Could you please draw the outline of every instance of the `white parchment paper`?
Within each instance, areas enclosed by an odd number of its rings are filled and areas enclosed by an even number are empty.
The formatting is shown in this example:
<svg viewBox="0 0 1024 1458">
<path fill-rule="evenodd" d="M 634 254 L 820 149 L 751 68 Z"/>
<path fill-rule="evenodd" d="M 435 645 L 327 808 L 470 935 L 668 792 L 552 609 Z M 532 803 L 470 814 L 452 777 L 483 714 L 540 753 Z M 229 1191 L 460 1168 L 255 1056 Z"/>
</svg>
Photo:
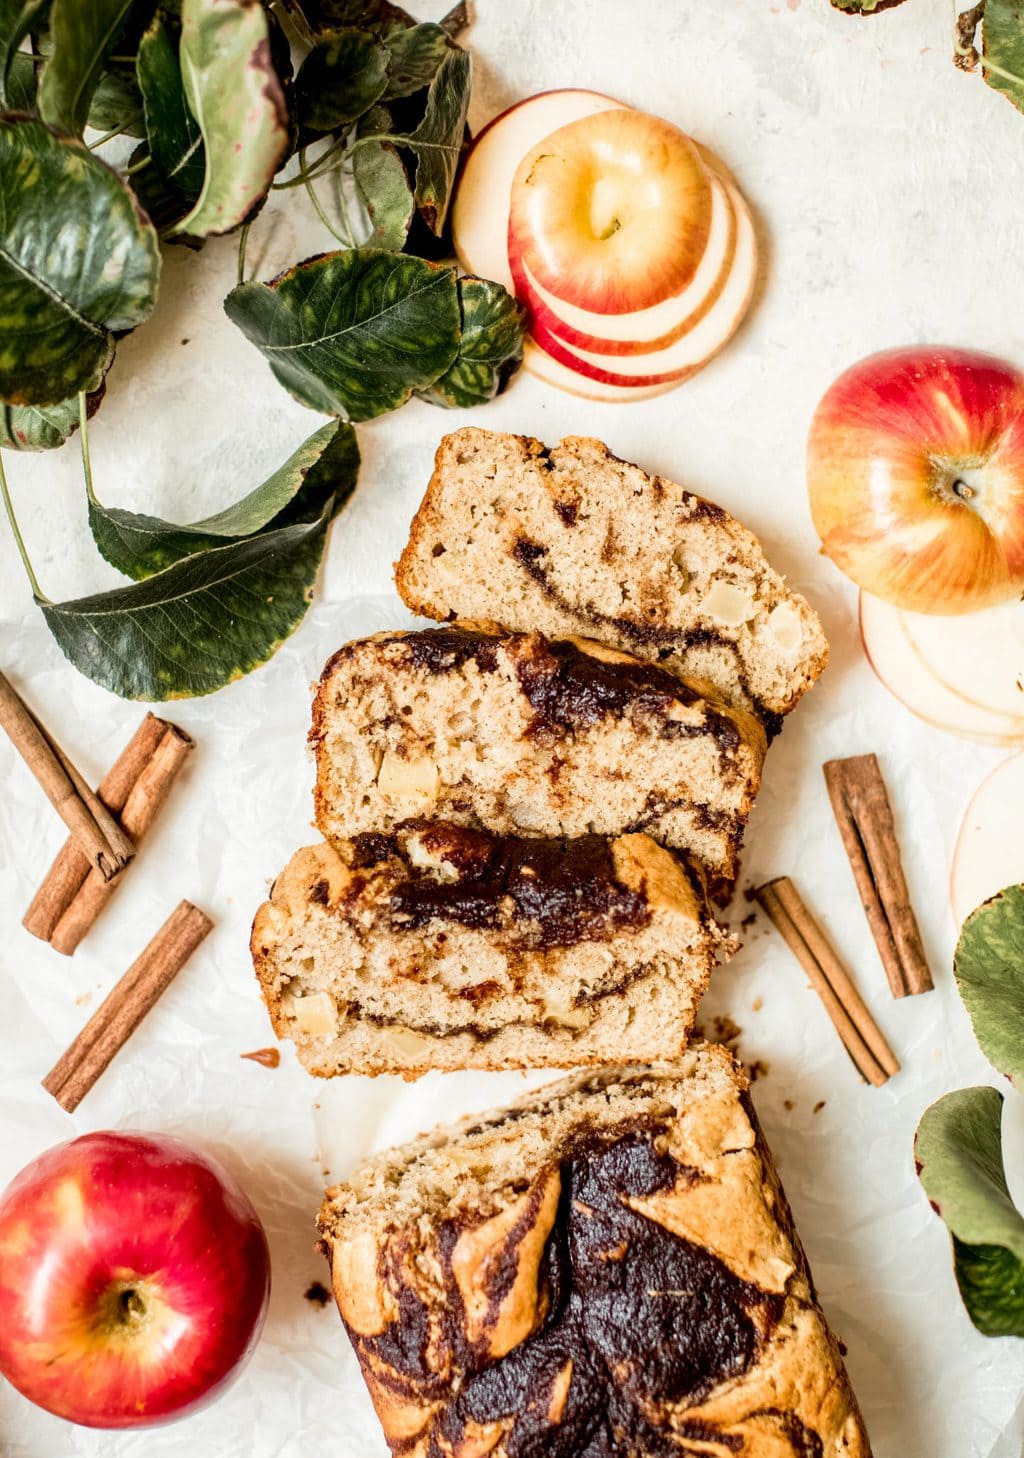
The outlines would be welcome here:
<svg viewBox="0 0 1024 1458">
<path fill-rule="evenodd" d="M 241 1381 L 209 1412 L 165 1429 L 117 1436 L 73 1428 L 36 1410 L 0 1382 L 0 1454 L 8 1458 L 382 1458 L 385 1449 L 338 1318 L 303 1295 L 325 1272 L 311 1244 L 321 1188 L 373 1148 L 519 1092 L 525 1075 L 437 1075 L 410 1086 L 388 1079 L 314 1083 L 286 1049 L 273 1072 L 239 1057 L 273 1041 L 247 958 L 248 924 L 272 877 L 310 832 L 312 769 L 304 750 L 310 687 L 328 654 L 346 638 L 407 621 L 389 577 L 442 431 L 470 421 L 548 438 L 584 432 L 720 501 L 759 533 L 770 556 L 819 607 L 834 647 L 832 665 L 771 752 L 745 855 L 743 885 L 790 873 L 841 949 L 905 1067 L 882 1091 L 861 1086 L 797 965 L 763 919 L 744 929 L 744 952 L 717 976 L 704 1015 L 735 1020 L 744 1057 L 768 1065 L 754 1090 L 829 1317 L 842 1337 L 878 1458 L 1019 1458 L 1024 1440 L 1024 1343 L 979 1337 L 958 1304 L 946 1235 L 913 1176 L 912 1135 L 923 1107 L 949 1088 L 996 1080 L 975 1046 L 950 977 L 949 855 L 967 798 L 1001 754 L 939 735 L 912 718 L 877 684 L 858 647 L 854 592 L 819 554 L 806 509 L 802 447 L 817 397 L 841 367 L 874 348 L 919 340 L 961 342 L 1024 358 L 1020 221 L 1024 184 L 1024 122 L 1005 101 L 951 66 L 948 0 L 918 0 L 868 21 L 844 18 L 822 0 L 631 0 L 479 0 L 471 41 L 477 68 L 473 123 L 540 88 L 579 85 L 609 91 L 670 117 L 729 161 L 758 214 L 766 270 L 760 301 L 743 334 L 715 364 L 677 394 L 620 408 L 563 397 L 525 378 L 491 407 L 463 416 L 415 404 L 358 432 L 365 462 L 359 492 L 336 527 L 316 604 L 303 628 L 265 669 L 210 699 L 169 707 L 200 745 L 116 902 L 71 962 L 24 934 L 19 920 L 63 832 L 8 745 L 0 741 L 0 1181 L 53 1142 L 103 1126 L 170 1129 L 221 1157 L 243 1180 L 269 1229 L 275 1287 L 264 1342 Z M 97 487 L 103 500 L 188 520 L 247 491 L 320 422 L 287 397 L 219 309 L 236 267 L 232 240 L 168 254 L 156 317 L 121 347 L 92 436 Z M 895 799 L 910 884 L 937 982 L 933 994 L 895 1004 L 890 998 L 828 807 L 819 765 L 828 756 L 877 750 Z M 181 896 L 207 908 L 217 928 L 73 1119 L 63 1115 L 38 1081 Z M 142 714 L 80 678 L 63 660 L 34 610 L 9 538 L 0 531 L 0 661 L 95 778 L 113 759 Z M 75 447 L 56 455 L 9 461 L 13 488 L 39 576 L 54 598 L 111 583 L 89 543 Z M 248 271 L 258 276 L 331 244 L 294 190 L 274 201 L 252 231 Z M 1024 1197 L 1024 1120 L 1010 1095 L 1006 1131 L 1018 1198 Z"/>
</svg>

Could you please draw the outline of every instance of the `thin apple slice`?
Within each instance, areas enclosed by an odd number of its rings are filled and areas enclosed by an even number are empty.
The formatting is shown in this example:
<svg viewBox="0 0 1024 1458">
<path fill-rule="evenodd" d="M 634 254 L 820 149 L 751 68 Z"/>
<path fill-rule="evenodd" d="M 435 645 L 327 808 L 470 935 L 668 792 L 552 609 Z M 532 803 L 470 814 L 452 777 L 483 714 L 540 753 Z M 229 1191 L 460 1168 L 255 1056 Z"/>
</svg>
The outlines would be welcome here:
<svg viewBox="0 0 1024 1458">
<path fill-rule="evenodd" d="M 933 674 L 953 692 L 977 706 L 990 712 L 1024 718 L 1024 604 L 1015 600 L 999 606 L 953 617 L 904 612 L 903 621 L 909 639 Z"/>
<path fill-rule="evenodd" d="M 609 384 L 589 379 L 561 363 L 550 355 L 532 338 L 527 336 L 524 342 L 524 367 L 530 374 L 548 384 L 581 398 L 611 403 L 623 403 L 650 398 L 667 392 L 675 387 L 675 381 L 644 387 L 633 387 Z"/>
<path fill-rule="evenodd" d="M 716 175 L 710 182 L 712 197 L 711 224 L 707 245 L 692 281 L 680 293 L 646 309 L 627 314 L 601 314 L 577 307 L 558 298 L 538 281 L 521 255 L 510 247 L 509 264 L 517 295 L 527 306 L 532 318 L 538 319 L 559 341 L 604 355 L 635 355 L 663 349 L 694 327 L 718 299 L 728 279 L 735 252 L 737 227 L 735 213 L 725 185 Z"/>
<path fill-rule="evenodd" d="M 512 183 L 509 223 L 509 253 L 521 257 L 539 283 L 563 300 L 599 314 L 631 314 L 677 294 L 693 280 L 709 238 L 712 206 L 710 176 L 692 139 L 667 120 L 637 109 L 610 109 L 577 120 L 544 137 L 522 157 Z"/>
<path fill-rule="evenodd" d="M 860 629 L 863 646 L 869 662 L 883 685 L 913 714 L 933 727 L 960 737 L 988 744 L 1010 746 L 1024 742 L 1024 719 L 985 710 L 956 693 L 935 676 L 915 648 L 906 631 L 904 614 L 889 603 L 863 592 L 860 596 Z"/>
<path fill-rule="evenodd" d="M 681 383 L 707 364 L 725 345 L 739 326 L 753 297 L 757 274 L 757 241 L 749 209 L 735 185 L 725 182 L 737 221 L 736 253 L 726 284 L 714 305 L 693 329 L 665 349 L 610 361 L 607 357 L 563 343 L 536 319 L 532 327 L 533 337 L 551 357 L 591 382 L 630 387 L 641 387 Z"/>
<path fill-rule="evenodd" d="M 508 230 L 512 182 L 522 157 L 547 136 L 570 123 L 609 110 L 630 110 L 625 104 L 603 94 L 579 89 L 545 91 L 517 103 L 490 122 L 475 140 L 463 168 L 452 211 L 452 236 L 456 254 L 465 271 L 502 283 L 511 292 L 513 284 L 508 262 Z"/>
<path fill-rule="evenodd" d="M 985 779 L 971 800 L 960 829 L 953 856 L 950 887 L 953 912 L 958 925 L 983 902 L 1009 885 L 1024 882 L 1024 835 L 1020 832 L 1024 819 L 1024 754 L 1019 753 L 1002 762 Z"/>
</svg>

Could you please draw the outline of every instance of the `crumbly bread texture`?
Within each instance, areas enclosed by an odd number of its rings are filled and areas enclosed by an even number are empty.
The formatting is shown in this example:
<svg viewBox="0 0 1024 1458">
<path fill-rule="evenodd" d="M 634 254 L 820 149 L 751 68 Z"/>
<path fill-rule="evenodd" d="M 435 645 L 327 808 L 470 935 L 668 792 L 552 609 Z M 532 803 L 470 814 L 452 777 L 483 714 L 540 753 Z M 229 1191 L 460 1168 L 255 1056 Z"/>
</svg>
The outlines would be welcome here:
<svg viewBox="0 0 1024 1458">
<path fill-rule="evenodd" d="M 709 686 L 728 703 L 757 711 L 773 730 L 825 668 L 829 649 L 816 613 L 768 564 L 754 535 L 717 505 L 616 458 L 599 440 L 570 436 L 551 449 L 530 438 L 467 427 L 441 439 L 435 469 L 395 572 L 398 591 L 413 612 L 439 620 L 491 619 L 517 631 L 538 630 L 554 638 L 578 633 L 667 666 L 692 682 Z"/>
<path fill-rule="evenodd" d="M 396 1073 L 412 1079 L 431 1069 L 567 1067 L 637 1058 L 673 1058 L 684 1048 L 712 967 L 735 943 L 709 916 L 706 903 L 677 859 L 643 834 L 564 841 L 502 838 L 442 822 L 422 821 L 400 825 L 392 835 L 366 834 L 335 849 L 324 843 L 299 851 L 281 875 L 253 923 L 251 952 L 276 1033 L 294 1040 L 305 1068 L 318 1075 Z"/>
<path fill-rule="evenodd" d="M 327 1194 L 318 1220 L 322 1247 L 330 1262 L 334 1293 L 392 1452 L 407 1458 L 669 1458 L 871 1458 L 869 1445 L 835 1340 L 822 1315 L 789 1210 L 738 1068 L 722 1047 L 698 1045 L 672 1066 L 620 1066 L 575 1076 L 529 1095 L 506 1110 L 474 1117 L 376 1157 Z"/>
<path fill-rule="evenodd" d="M 721 894 L 735 879 L 743 830 L 758 789 L 765 748 L 764 730 L 755 717 L 707 700 L 668 671 L 579 638 L 552 643 L 538 634 L 505 634 L 479 624 L 413 632 L 393 632 L 350 643 L 329 660 L 315 698 L 311 736 L 317 757 L 316 820 L 322 835 L 335 844 L 361 832 L 385 830 L 412 816 L 445 819 L 507 835 L 575 836 L 643 831 L 672 848 L 686 852 L 706 869 L 714 894 Z"/>
</svg>

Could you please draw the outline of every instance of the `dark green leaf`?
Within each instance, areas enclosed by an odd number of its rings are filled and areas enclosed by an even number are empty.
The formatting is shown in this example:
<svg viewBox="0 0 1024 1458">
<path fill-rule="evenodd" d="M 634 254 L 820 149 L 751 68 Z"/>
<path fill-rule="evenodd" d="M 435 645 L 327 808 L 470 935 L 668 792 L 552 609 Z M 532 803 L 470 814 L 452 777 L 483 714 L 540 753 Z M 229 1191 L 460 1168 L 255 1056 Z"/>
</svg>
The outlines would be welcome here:
<svg viewBox="0 0 1024 1458">
<path fill-rule="evenodd" d="M 165 178 L 156 164 L 140 165 L 149 157 L 148 146 L 144 144 L 134 150 L 129 159 L 129 166 L 136 166 L 137 170 L 126 179 L 144 210 L 167 243 L 182 245 L 197 250 L 203 247 L 203 241 L 188 234 L 173 231 L 195 204 Z"/>
<path fill-rule="evenodd" d="M 984 78 L 991 87 L 1006 96 L 1018 110 L 1024 111 L 1024 4 L 1019 0 L 986 0 L 984 11 L 982 57 Z M 999 73 L 991 69 L 986 63 L 999 67 Z"/>
<path fill-rule="evenodd" d="M 408 96 L 430 85 L 450 48 L 448 36 L 439 24 L 423 23 L 409 27 L 398 25 L 386 29 L 384 40 L 391 55 L 391 67 L 384 98 L 388 99 Z"/>
<path fill-rule="evenodd" d="M 0 109 L 18 109 L 24 104 L 15 90 L 8 90 L 7 79 L 14 55 L 48 0 L 0 0 Z"/>
<path fill-rule="evenodd" d="M 12 111 L 29 112 L 35 109 L 38 82 L 37 69 L 30 54 L 20 52 L 12 56 L 6 83 L 6 108 Z"/>
<path fill-rule="evenodd" d="M 107 58 L 112 52 L 134 0 L 52 0 L 49 25 L 52 50 L 42 69 L 39 85 L 38 104 L 41 118 L 60 131 L 80 136 L 88 119 L 92 97 L 98 86 Z"/>
<path fill-rule="evenodd" d="M 181 225 L 184 231 L 199 236 L 226 233 L 248 219 L 263 204 L 275 172 L 291 147 L 290 124 L 282 83 L 271 60 L 271 40 L 266 11 L 251 0 L 182 0 L 181 68 L 187 103 L 199 126 L 205 145 L 205 177 L 197 204 Z"/>
<path fill-rule="evenodd" d="M 295 83 L 296 103 L 300 124 L 308 130 L 321 133 L 332 132 L 356 120 L 378 100 L 387 87 L 390 61 L 389 51 L 367 32 L 355 27 L 329 33 L 318 41 L 301 66 Z"/>
<path fill-rule="evenodd" d="M 138 81 L 144 107 L 146 137 L 153 163 L 166 182 L 192 204 L 199 196 L 205 179 L 205 155 L 201 133 L 186 101 L 178 52 L 178 35 L 158 13 L 140 42 L 137 60 Z"/>
<path fill-rule="evenodd" d="M 56 405 L 45 407 L 0 405 L 0 448 L 24 451 L 40 451 L 56 448 L 63 445 L 79 424 L 79 402 L 77 395 Z M 87 411 L 90 418 L 94 415 L 103 397 L 103 386 L 87 398 Z"/>
<path fill-rule="evenodd" d="M 459 279 L 458 285 L 462 319 L 462 334 L 457 357 L 446 373 L 428 390 L 421 392 L 422 397 L 432 403 L 450 408 L 476 406 L 493 398 L 522 363 L 523 351 L 522 308 L 500 284 L 470 276 Z"/>
<path fill-rule="evenodd" d="M 471 63 L 469 55 L 462 50 L 450 49 L 442 61 L 429 90 L 424 118 L 407 139 L 417 158 L 415 189 L 416 204 L 431 230 L 439 237 L 444 227 L 464 138 L 470 91 Z"/>
<path fill-rule="evenodd" d="M 378 34 L 387 26 L 401 25 L 410 26 L 416 23 L 404 9 L 386 0 L 286 0 L 286 4 L 293 13 L 299 3 L 310 28 L 318 33 L 353 26 L 371 30 Z"/>
<path fill-rule="evenodd" d="M 284 526 L 318 519 L 330 501 L 335 515 L 355 488 L 360 460 L 354 431 L 350 425 L 329 423 L 310 436 L 277 471 L 253 491 L 221 513 L 182 527 L 155 517 L 100 505 L 95 499 L 88 504 L 90 525 L 99 551 L 113 566 L 136 580 L 145 579 L 189 555 Z"/>
<path fill-rule="evenodd" d="M 60 140 L 39 122 L 0 120 L 0 191 L 6 216 L 0 246 L 0 399 L 16 404 L 54 405 L 78 391 L 97 388 L 113 356 L 113 333 L 130 330 L 149 315 L 156 298 L 160 261 L 157 234 L 120 178 L 78 142 Z"/>
<path fill-rule="evenodd" d="M 918 1128 L 915 1149 L 920 1179 L 928 1197 L 953 1236 L 954 1263 L 961 1294 L 972 1322 L 985 1335 L 1024 1335 L 1024 1218 L 1012 1203 L 1007 1184 L 1001 1146 L 1002 1095 L 989 1087 L 975 1087 L 947 1094 L 925 1111 Z"/>
<path fill-rule="evenodd" d="M 365 245 L 399 252 L 404 247 L 414 212 L 414 200 L 405 164 L 395 147 L 390 143 L 365 140 L 355 150 L 352 158 L 353 174 L 357 192 L 371 225 L 371 232 L 365 240 Z M 383 106 L 376 106 L 360 122 L 359 133 L 387 133 L 391 124 L 390 113 Z"/>
<path fill-rule="evenodd" d="M 460 328 L 457 288 L 454 271 L 408 256 L 374 249 L 354 249 L 322 255 L 294 266 L 269 285 L 250 281 L 232 290 L 224 305 L 229 316 L 265 356 L 278 380 L 308 407 L 355 420 L 369 419 L 404 404 L 413 391 L 426 388 L 448 369 L 457 354 Z"/>
<path fill-rule="evenodd" d="M 103 75 L 93 96 L 89 111 L 88 126 L 103 133 L 118 131 L 122 134 L 137 139 L 145 135 L 142 98 L 134 76 L 130 72 L 118 70 L 107 72 Z"/>
<path fill-rule="evenodd" d="M 862 15 L 876 14 L 903 3 L 903 0 L 831 0 L 833 7 L 843 12 Z"/>
<path fill-rule="evenodd" d="M 962 928 L 954 958 L 954 971 L 959 991 L 970 1016 L 977 1041 L 987 1059 L 1013 1082 L 1024 1084 L 1024 885 L 1011 885 L 969 915 Z"/>
<path fill-rule="evenodd" d="M 329 505 L 317 521 L 290 525 L 187 557 L 142 582 L 62 604 L 40 603 L 48 625 L 65 655 L 82 673 L 123 698 L 154 701 L 208 694 L 239 678 L 266 661 L 301 621 L 311 599 L 332 513 Z"/>
</svg>

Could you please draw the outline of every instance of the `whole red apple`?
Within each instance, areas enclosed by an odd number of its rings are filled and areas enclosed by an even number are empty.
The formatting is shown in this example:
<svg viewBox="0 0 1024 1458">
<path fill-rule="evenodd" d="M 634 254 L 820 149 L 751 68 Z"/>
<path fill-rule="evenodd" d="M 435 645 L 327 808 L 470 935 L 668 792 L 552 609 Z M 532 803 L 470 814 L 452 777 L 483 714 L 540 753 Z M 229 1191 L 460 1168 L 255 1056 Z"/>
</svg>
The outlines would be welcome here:
<svg viewBox="0 0 1024 1458">
<path fill-rule="evenodd" d="M 214 1398 L 252 1353 L 262 1328 L 269 1296 L 269 1255 L 264 1231 L 248 1198 L 226 1170 L 173 1137 L 132 1132 L 99 1132 L 51 1148 L 23 1170 L 0 1197 L 0 1371 L 24 1395 L 43 1408 L 78 1424 L 108 1428 L 152 1425 L 185 1415 Z"/>
<path fill-rule="evenodd" d="M 989 354 L 947 347 L 921 346 L 885 351 L 858 362 L 835 381 L 819 404 L 810 428 L 807 470 L 812 515 L 827 554 L 862 588 L 901 608 L 924 613 L 954 614 L 988 607 L 1020 595 L 1024 582 L 1024 373 Z"/>
</svg>

